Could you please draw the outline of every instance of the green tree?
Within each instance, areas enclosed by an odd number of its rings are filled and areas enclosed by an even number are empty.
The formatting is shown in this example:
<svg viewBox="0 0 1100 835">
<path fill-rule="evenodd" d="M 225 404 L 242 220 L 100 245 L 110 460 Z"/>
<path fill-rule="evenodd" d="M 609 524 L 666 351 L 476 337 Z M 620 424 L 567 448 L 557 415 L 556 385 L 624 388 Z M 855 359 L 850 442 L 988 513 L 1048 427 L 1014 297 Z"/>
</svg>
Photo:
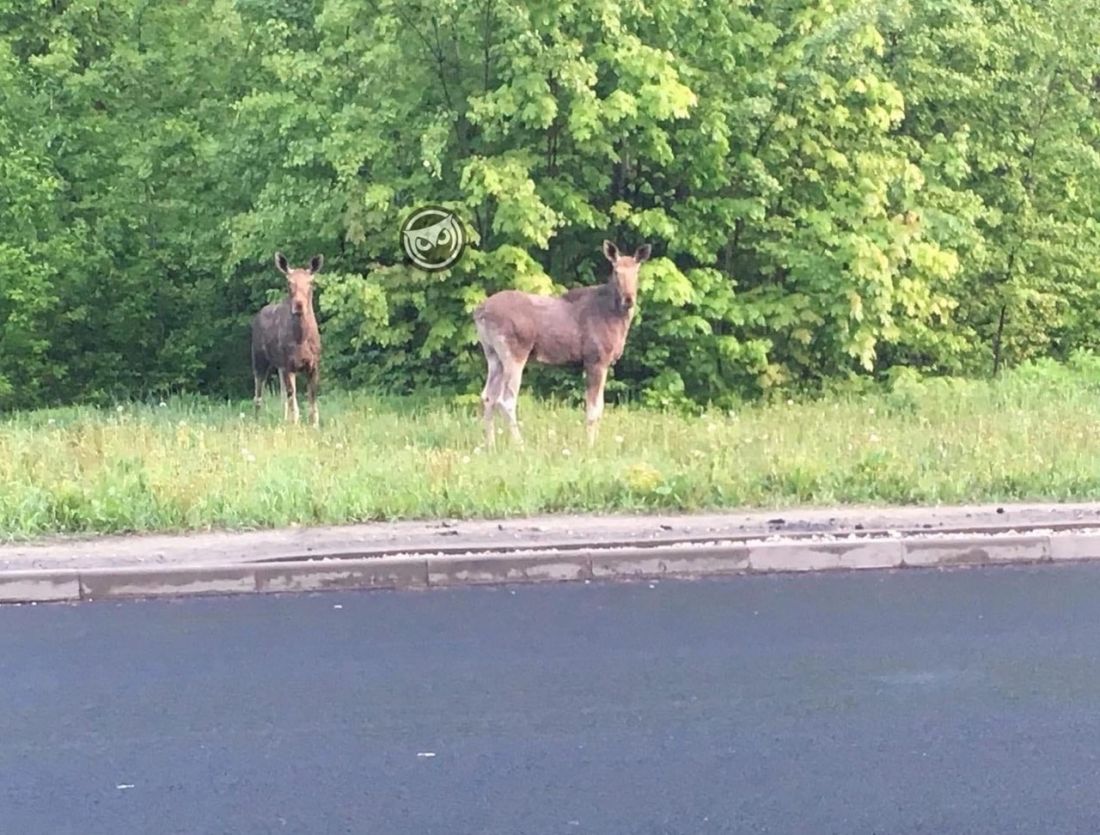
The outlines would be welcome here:
<svg viewBox="0 0 1100 835">
<path fill-rule="evenodd" d="M 1098 252 L 1100 0 L 798 0 L 770 4 L 722 0 L 442 0 L 205 0 L 161 5 L 135 0 L 34 0 L 0 11 L 0 396 L 0 406 L 189 390 L 240 394 L 248 392 L 248 318 L 282 287 L 270 264 L 276 248 L 301 262 L 317 251 L 327 255 L 318 293 L 329 382 L 397 391 L 477 391 L 483 369 L 468 313 L 486 294 L 508 286 L 548 293 L 604 279 L 600 240 L 654 244 L 635 332 L 608 388 L 660 405 L 733 404 L 741 398 L 913 366 L 925 371 L 984 374 L 1024 359 L 1097 347 Z M 427 202 L 454 208 L 467 223 L 473 246 L 452 270 L 430 275 L 406 265 L 397 233 L 404 215 Z M 532 373 L 534 387 L 580 396 L 573 371 Z"/>
</svg>

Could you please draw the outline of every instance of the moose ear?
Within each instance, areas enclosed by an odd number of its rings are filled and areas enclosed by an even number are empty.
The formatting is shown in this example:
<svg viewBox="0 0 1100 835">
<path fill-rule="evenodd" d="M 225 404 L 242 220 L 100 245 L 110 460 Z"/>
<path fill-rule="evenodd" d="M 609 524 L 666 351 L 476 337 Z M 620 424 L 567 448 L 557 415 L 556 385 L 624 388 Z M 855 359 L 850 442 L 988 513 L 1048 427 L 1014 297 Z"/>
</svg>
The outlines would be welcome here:
<svg viewBox="0 0 1100 835">
<path fill-rule="evenodd" d="M 285 275 L 288 271 L 289 267 L 288 262 L 284 255 L 280 252 L 275 252 L 275 265 L 277 270 Z"/>
<path fill-rule="evenodd" d="M 638 263 L 642 263 L 646 261 L 650 258 L 652 248 L 650 244 L 646 243 L 639 247 L 634 254 L 634 258 Z"/>
<path fill-rule="evenodd" d="M 604 255 L 610 262 L 614 263 L 617 259 L 619 255 L 619 251 L 615 244 L 611 243 L 610 241 L 604 240 L 602 246 Z"/>
<path fill-rule="evenodd" d="M 310 273 L 318 273 L 322 268 L 324 261 L 323 255 L 319 254 L 313 257 L 310 262 Z"/>
</svg>

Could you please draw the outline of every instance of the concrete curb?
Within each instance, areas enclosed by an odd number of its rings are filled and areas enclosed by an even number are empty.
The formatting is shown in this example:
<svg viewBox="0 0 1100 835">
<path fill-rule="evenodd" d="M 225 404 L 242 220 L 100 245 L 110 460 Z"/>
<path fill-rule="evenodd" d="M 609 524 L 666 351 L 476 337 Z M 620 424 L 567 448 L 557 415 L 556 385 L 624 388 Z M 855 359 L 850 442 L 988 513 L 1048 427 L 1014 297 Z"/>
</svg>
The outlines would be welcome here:
<svg viewBox="0 0 1100 835">
<path fill-rule="evenodd" d="M 347 525 L 294 527 L 245 531 L 204 531 L 47 537 L 27 542 L 0 541 L 0 571 L 141 567 L 203 564 L 212 566 L 299 561 L 317 557 L 347 559 L 377 557 L 400 553 L 410 556 L 466 556 L 471 554 L 677 545 L 723 542 L 749 544 L 774 538 L 810 540 L 935 535 L 965 536 L 1010 533 L 1084 533 L 1087 527 L 1100 534 L 1100 502 L 1087 503 L 1030 503 L 942 506 L 855 506 L 688 513 L 538 515 L 499 519 L 450 519 L 365 522 Z"/>
<path fill-rule="evenodd" d="M 0 603 L 69 602 L 124 598 L 367 589 L 421 589 L 470 585 L 608 580 L 644 580 L 763 573 L 874 569 L 935 568 L 1005 564 L 1048 563 L 1100 559 L 1100 535 L 1094 531 L 1075 533 L 1044 533 L 956 536 L 924 536 L 816 541 L 777 538 L 750 543 L 730 542 L 668 546 L 578 548 L 567 551 L 525 551 L 521 553 L 472 553 L 460 555 L 403 555 L 342 559 L 313 555 L 308 559 L 263 563 L 13 571 L 0 573 Z"/>
</svg>

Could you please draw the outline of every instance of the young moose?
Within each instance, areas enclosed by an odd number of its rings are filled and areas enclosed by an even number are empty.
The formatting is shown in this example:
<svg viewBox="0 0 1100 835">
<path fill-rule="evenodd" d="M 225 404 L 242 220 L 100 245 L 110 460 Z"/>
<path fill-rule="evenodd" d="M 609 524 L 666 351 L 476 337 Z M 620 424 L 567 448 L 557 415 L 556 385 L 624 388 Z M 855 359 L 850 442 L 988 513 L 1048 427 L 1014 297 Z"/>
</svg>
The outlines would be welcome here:
<svg viewBox="0 0 1100 835">
<path fill-rule="evenodd" d="M 296 388 L 297 373 L 307 373 L 311 424 L 316 428 L 319 424 L 317 401 L 321 347 L 319 330 L 313 307 L 313 276 L 322 269 L 323 255 L 315 255 L 307 268 L 290 268 L 282 252 L 275 252 L 275 266 L 287 278 L 287 297 L 279 302 L 268 304 L 253 318 L 251 351 L 255 390 L 254 404 L 258 415 L 262 402 L 262 393 L 272 368 L 278 371 L 281 390 L 284 396 L 284 419 L 292 419 L 295 424 L 300 422 Z"/>
<path fill-rule="evenodd" d="M 644 244 L 631 256 L 622 256 L 614 244 L 604 240 L 603 251 L 612 266 L 610 279 L 602 285 L 572 289 L 560 297 L 549 297 L 512 290 L 499 291 L 475 309 L 473 316 L 479 339 L 488 364 L 488 374 L 482 397 L 487 444 L 492 445 L 494 440 L 494 408 L 498 408 L 507 417 L 513 439 L 521 440 L 516 415 L 517 397 L 525 364 L 530 359 L 549 365 L 582 364 L 586 375 L 586 424 L 589 444 L 594 443 L 604 404 L 604 387 L 608 370 L 621 356 L 633 316 L 637 294 L 639 267 L 650 257 L 651 245 Z"/>
</svg>

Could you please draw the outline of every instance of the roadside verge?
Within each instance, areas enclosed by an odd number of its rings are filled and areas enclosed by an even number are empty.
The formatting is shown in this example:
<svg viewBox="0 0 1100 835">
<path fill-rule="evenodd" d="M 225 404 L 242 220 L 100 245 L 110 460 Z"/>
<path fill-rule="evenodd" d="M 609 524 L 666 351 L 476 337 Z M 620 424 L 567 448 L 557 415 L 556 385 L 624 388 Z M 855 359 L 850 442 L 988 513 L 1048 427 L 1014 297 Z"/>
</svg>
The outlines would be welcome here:
<svg viewBox="0 0 1100 835">
<path fill-rule="evenodd" d="M 1100 559 L 1100 525 L 1082 521 L 1075 527 L 1021 529 L 1017 527 L 965 532 L 835 531 L 807 534 L 746 535 L 742 537 L 638 542 L 601 541 L 544 547 L 537 543 L 488 549 L 405 549 L 363 555 L 318 552 L 269 560 L 230 560 L 136 565 L 0 570 L 0 603 L 69 602 L 141 597 L 242 594 L 363 589 L 425 589 L 480 584 L 636 580 L 786 572 L 928 568 L 1059 562 Z"/>
</svg>

